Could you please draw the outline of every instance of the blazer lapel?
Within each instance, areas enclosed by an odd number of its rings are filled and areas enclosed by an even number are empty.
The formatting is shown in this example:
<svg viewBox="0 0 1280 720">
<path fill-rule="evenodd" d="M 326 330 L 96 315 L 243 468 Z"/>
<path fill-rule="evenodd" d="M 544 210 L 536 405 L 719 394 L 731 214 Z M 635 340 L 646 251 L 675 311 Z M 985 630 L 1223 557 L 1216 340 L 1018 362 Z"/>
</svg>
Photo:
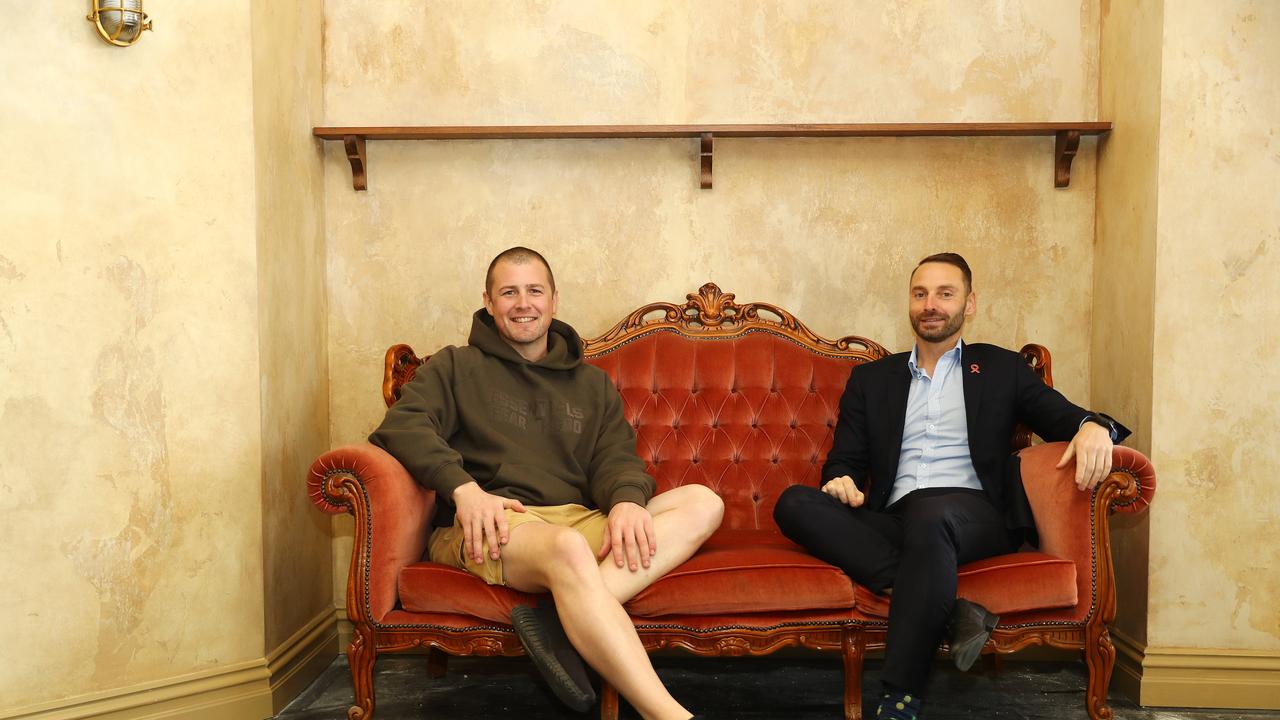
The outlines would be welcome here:
<svg viewBox="0 0 1280 720">
<path fill-rule="evenodd" d="M 985 376 L 982 372 L 982 354 L 974 348 L 963 342 L 960 357 L 968 432 L 971 448 L 973 438 L 977 436 L 977 422 L 982 399 Z"/>
</svg>

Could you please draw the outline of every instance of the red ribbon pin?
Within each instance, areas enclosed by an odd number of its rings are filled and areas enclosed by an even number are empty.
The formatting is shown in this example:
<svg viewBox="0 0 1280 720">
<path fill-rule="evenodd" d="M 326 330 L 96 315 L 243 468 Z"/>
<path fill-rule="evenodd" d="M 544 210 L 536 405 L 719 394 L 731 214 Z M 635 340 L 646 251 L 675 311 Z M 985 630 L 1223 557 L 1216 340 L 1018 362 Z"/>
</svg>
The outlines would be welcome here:
<svg viewBox="0 0 1280 720">
<path fill-rule="evenodd" d="M 974 363 L 970 365 L 970 370 L 971 374 L 980 374 L 980 367 L 978 363 Z"/>
</svg>

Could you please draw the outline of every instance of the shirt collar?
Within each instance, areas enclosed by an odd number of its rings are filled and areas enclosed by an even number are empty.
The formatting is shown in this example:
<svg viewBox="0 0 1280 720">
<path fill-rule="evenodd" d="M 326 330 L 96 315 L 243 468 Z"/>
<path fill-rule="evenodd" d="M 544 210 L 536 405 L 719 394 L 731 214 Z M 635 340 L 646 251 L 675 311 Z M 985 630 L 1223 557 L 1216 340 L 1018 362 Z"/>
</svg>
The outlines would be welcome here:
<svg viewBox="0 0 1280 720">
<path fill-rule="evenodd" d="M 917 362 L 918 345 L 914 345 L 908 360 L 908 368 L 914 380 L 923 377 L 923 371 L 918 367 Z M 954 362 L 958 363 L 962 352 L 963 339 L 958 337 L 957 342 L 953 348 L 945 353 L 940 359 L 940 364 L 943 359 L 950 357 Z"/>
</svg>

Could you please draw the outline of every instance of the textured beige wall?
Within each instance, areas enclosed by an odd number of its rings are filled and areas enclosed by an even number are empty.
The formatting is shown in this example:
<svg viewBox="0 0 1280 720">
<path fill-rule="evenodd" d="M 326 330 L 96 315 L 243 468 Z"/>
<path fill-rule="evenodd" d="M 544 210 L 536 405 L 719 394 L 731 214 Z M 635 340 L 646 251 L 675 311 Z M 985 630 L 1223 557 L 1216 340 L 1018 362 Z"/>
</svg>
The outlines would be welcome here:
<svg viewBox="0 0 1280 720">
<path fill-rule="evenodd" d="M 1151 450 L 1153 390 L 1152 386 L 1156 271 L 1156 221 L 1158 200 L 1163 0 L 1111 0 L 1102 4 L 1100 95 L 1101 117 L 1113 121 L 1114 129 L 1100 144 L 1097 187 L 1097 218 L 1094 275 L 1095 310 L 1091 341 L 1093 398 L 1095 406 L 1107 409 L 1134 431 L 1127 444 L 1149 454 Z M 1112 522 L 1118 609 L 1116 624 L 1122 634 L 1139 643 L 1146 641 L 1149 521 L 1154 512 L 1135 516 L 1116 516 Z M 1158 510 L 1163 512 L 1164 485 L 1160 486 Z"/>
<path fill-rule="evenodd" d="M 257 233 L 261 360 L 262 493 L 264 574 L 265 650 L 269 655 L 302 626 L 333 607 L 329 520 L 306 498 L 303 482 L 310 462 L 328 447 L 328 372 L 325 313 L 322 152 L 307 130 L 321 120 L 322 11 L 320 2 L 282 3 L 271 0 L 254 0 L 251 9 L 252 24 Z"/>
<path fill-rule="evenodd" d="M 416 124 L 953 121 L 1090 119 L 1096 114 L 1097 0 L 971 1 L 961 12 L 948 0 L 816 0 L 807 2 L 764 0 L 596 2 L 589 0 L 524 1 L 490 4 L 454 0 L 426 3 L 415 0 L 332 0 L 326 3 L 326 117 L 334 125 Z"/>
<path fill-rule="evenodd" d="M 98 39 L 78 3 L 28 3 L 6 14 L 6 38 L 0 45 L 0 152 L 8 164 L 0 208 L 5 224 L 0 254 L 0 500 L 7 512 L 1 526 L 0 649 L 0 710 L 126 686 L 262 657 L 263 639 L 257 288 L 248 3 L 165 3 L 158 30 L 131 49 L 111 48 Z"/>
<path fill-rule="evenodd" d="M 1083 143 L 1069 190 L 1052 188 L 1052 139 L 716 140 L 715 190 L 698 190 L 693 141 L 510 141 L 369 143 L 369 192 L 354 193 L 342 148 L 330 143 L 326 152 L 326 233 L 329 240 L 331 435 L 335 443 L 360 441 L 381 418 L 381 355 L 392 342 L 410 342 L 422 353 L 465 340 L 470 313 L 479 306 L 484 268 L 494 253 L 519 242 L 545 251 L 556 269 L 562 295 L 561 316 L 587 335 L 600 333 L 629 310 L 651 300 L 678 300 L 710 279 L 740 299 L 778 302 L 825 335 L 861 333 L 896 349 L 910 346 L 905 311 L 905 279 L 917 258 L 945 248 L 963 252 L 975 266 L 980 309 L 969 338 L 1015 346 L 1034 340 L 1052 348 L 1059 387 L 1082 402 L 1088 401 L 1095 186 L 1093 139 Z M 673 1 L 602 5 L 582 2 L 483 4 L 333 1 L 325 4 L 325 120 L 330 125 L 672 122 L 921 121 L 1095 119 L 1097 96 L 1098 7 L 1095 2 L 980 3 L 960 14 L 945 2 L 686 3 Z M 342 605 L 350 524 L 339 520 L 335 552 L 335 595 Z"/>
<path fill-rule="evenodd" d="M 1280 139 L 1275 128 L 1280 108 L 1280 2 L 1231 0 L 1208 5 L 1170 0 L 1165 3 L 1155 315 L 1152 455 L 1161 471 L 1161 489 L 1151 523 L 1151 602 L 1148 636 L 1150 646 L 1280 651 L 1280 577 L 1274 550 L 1280 543 L 1280 450 L 1272 437 L 1280 419 L 1280 383 L 1276 382 L 1274 354 L 1280 343 L 1280 326 L 1273 320 L 1280 312 L 1280 201 Z"/>
</svg>

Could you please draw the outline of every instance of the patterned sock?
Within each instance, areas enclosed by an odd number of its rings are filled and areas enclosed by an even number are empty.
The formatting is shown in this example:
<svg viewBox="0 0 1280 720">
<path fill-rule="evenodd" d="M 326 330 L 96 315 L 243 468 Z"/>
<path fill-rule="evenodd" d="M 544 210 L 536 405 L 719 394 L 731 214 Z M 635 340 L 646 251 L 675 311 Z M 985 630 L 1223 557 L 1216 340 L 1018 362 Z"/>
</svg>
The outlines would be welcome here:
<svg viewBox="0 0 1280 720">
<path fill-rule="evenodd" d="M 919 720 L 923 702 L 921 698 L 911 693 L 898 690 L 886 689 L 881 699 L 875 715 L 875 720 Z"/>
</svg>

